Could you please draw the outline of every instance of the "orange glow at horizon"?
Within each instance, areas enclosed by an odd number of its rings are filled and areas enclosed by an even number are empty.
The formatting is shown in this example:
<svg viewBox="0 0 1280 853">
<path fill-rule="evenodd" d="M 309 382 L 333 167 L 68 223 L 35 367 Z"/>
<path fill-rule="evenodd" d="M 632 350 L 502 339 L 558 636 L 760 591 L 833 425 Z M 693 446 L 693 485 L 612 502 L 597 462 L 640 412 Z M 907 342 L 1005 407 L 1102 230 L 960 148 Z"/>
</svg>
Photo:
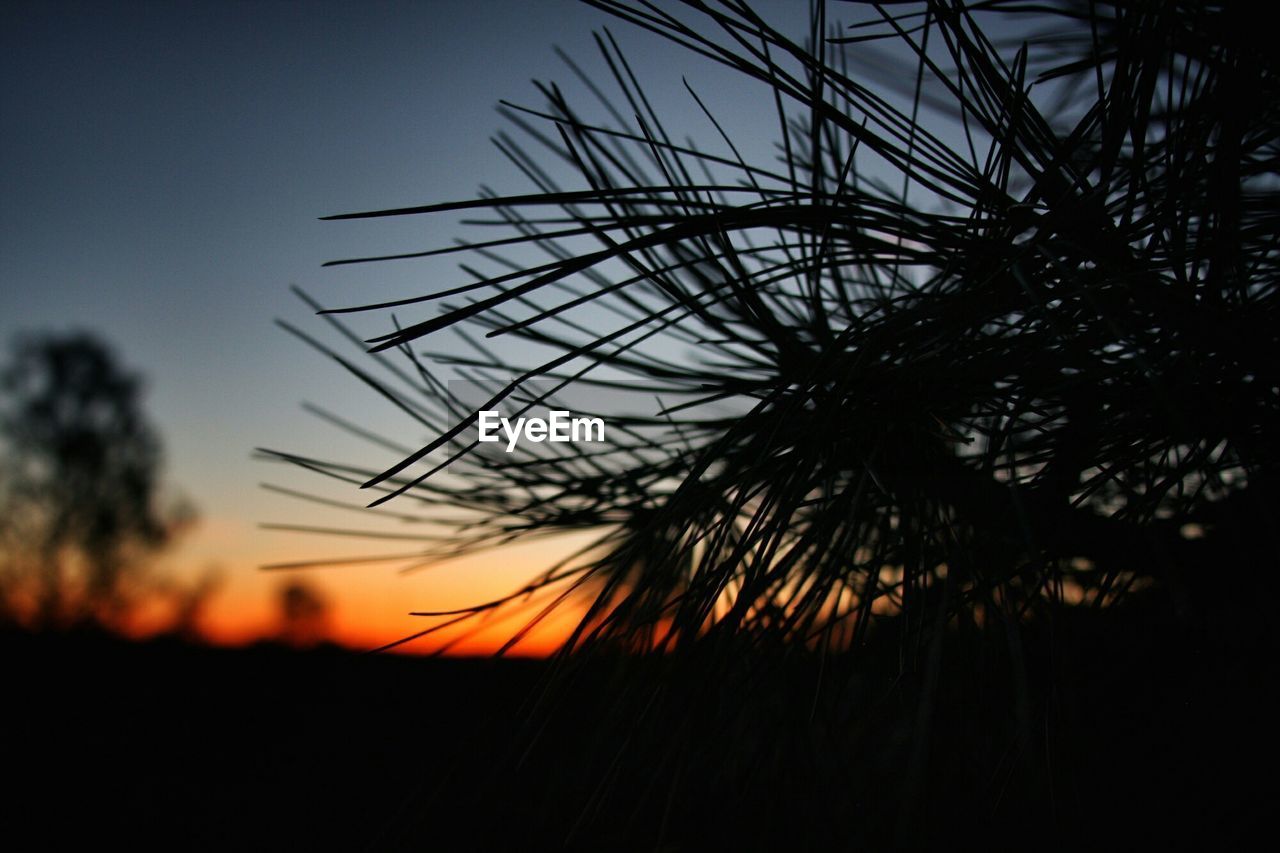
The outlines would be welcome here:
<svg viewBox="0 0 1280 853">
<path fill-rule="evenodd" d="M 327 605 L 325 638 L 353 650 L 373 650 L 446 622 L 452 617 L 411 616 L 414 611 L 445 611 L 474 606 L 508 596 L 598 534 L 574 534 L 508 545 L 407 574 L 399 573 L 395 563 L 338 565 L 322 568 L 264 571 L 260 565 L 328 556 L 377 554 L 380 546 L 352 546 L 313 536 L 259 530 L 240 522 L 212 520 L 158 566 L 172 565 L 182 576 L 197 576 L 203 567 L 215 566 L 222 583 L 205 607 L 198 624 L 200 636 L 213 645 L 239 646 L 279 636 L 279 591 L 289 581 L 300 581 L 316 591 Z M 478 656 L 495 654 L 569 584 L 565 582 L 528 600 L 524 598 L 390 649 L 392 653 Z M 521 657 L 546 657 L 562 645 L 585 613 L 585 602 L 569 597 L 543 618 L 505 654 Z M 154 632 L 158 620 L 142 618 L 132 634 L 139 636 Z"/>
</svg>

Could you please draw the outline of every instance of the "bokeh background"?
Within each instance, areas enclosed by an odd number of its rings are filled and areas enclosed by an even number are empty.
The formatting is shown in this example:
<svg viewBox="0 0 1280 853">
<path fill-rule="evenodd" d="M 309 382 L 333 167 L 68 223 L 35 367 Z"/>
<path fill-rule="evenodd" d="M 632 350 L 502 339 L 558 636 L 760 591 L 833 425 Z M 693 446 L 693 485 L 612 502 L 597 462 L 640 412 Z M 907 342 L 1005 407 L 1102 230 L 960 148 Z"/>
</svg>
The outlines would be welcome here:
<svg viewBox="0 0 1280 853">
<path fill-rule="evenodd" d="M 482 184 L 504 192 L 526 192 L 530 185 L 490 141 L 507 123 L 495 110 L 500 99 L 539 108 L 544 100 L 530 81 L 556 81 L 580 101 L 591 96 L 553 49 L 558 45 L 592 75 L 604 69 L 591 35 L 608 21 L 575 0 L 436 0 L 400 3 L 6 3 L 0 17 L 0 344 L 22 333 L 91 332 L 112 346 L 121 364 L 146 378 L 144 406 L 165 441 L 165 481 L 194 504 L 200 520 L 160 557 L 155 570 L 193 582 L 212 573 L 219 581 L 199 617 L 202 634 L 217 643 L 246 643 L 276 632 L 290 579 L 260 566 L 323 557 L 377 553 L 386 544 L 263 528 L 264 524 L 326 525 L 322 510 L 259 487 L 266 481 L 305 491 L 317 482 L 253 457 L 259 447 L 379 464 L 386 461 L 302 409 L 307 402 L 411 444 L 424 440 L 374 393 L 272 324 L 278 318 L 320 335 L 326 329 L 288 289 L 295 284 L 328 306 L 415 295 L 457 275 L 450 259 L 324 268 L 325 260 L 445 246 L 455 235 L 450 218 L 320 222 L 322 215 L 473 197 Z M 392 641 L 422 626 L 408 611 L 464 606 L 508 591 L 567 546 L 540 542 L 403 576 L 387 564 L 307 570 L 303 581 L 325 604 L 325 633 L 335 642 L 363 648 Z M 681 83 L 689 78 L 748 157 L 773 143 L 752 130 L 751 86 L 643 33 L 626 30 L 618 39 L 659 112 L 681 133 L 715 133 Z M 804 26 L 804 3 L 759 3 L 772 18 Z M 563 620 L 524 644 L 529 654 L 549 649 Z M 502 642 L 500 632 L 483 634 L 460 648 L 481 653 Z"/>
</svg>

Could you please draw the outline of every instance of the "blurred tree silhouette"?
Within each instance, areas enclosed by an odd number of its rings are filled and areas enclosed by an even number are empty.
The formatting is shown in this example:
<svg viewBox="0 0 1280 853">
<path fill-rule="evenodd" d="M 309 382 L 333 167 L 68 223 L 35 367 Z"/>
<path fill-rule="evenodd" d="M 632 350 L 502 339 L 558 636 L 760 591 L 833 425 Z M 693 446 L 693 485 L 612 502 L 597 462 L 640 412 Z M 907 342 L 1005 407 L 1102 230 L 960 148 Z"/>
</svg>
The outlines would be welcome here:
<svg viewBox="0 0 1280 853">
<path fill-rule="evenodd" d="M 144 570 L 146 559 L 163 548 L 194 518 L 193 510 L 181 499 L 163 503 L 160 484 L 161 448 L 159 437 L 141 409 L 141 380 L 120 366 L 107 345 L 87 333 L 23 337 L 0 374 L 3 402 L 0 406 L 0 505 L 3 511 L 0 532 L 1 605 L 7 616 L 40 628 L 93 624 L 120 628 L 147 588 Z"/>
<path fill-rule="evenodd" d="M 327 639 L 329 630 L 329 604 L 326 598 L 316 587 L 300 579 L 292 579 L 282 584 L 277 591 L 278 622 L 276 636 L 279 641 L 297 648 L 313 647 Z"/>
</svg>

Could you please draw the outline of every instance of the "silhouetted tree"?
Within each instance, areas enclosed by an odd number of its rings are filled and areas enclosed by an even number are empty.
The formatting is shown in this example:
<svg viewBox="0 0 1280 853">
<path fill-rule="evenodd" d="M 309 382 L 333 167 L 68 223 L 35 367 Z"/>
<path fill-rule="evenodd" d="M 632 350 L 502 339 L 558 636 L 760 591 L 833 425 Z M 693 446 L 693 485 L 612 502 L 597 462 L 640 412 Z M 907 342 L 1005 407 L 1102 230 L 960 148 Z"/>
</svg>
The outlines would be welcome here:
<svg viewBox="0 0 1280 853">
<path fill-rule="evenodd" d="M 323 594 L 311 584 L 299 579 L 292 579 L 282 584 L 277 591 L 278 622 L 276 636 L 280 641 L 297 648 L 313 647 L 328 638 L 330 605 Z"/>
<path fill-rule="evenodd" d="M 4 606 L 10 615 L 42 627 L 92 622 L 106 626 L 118 625 L 138 598 L 145 559 L 162 549 L 194 515 L 183 501 L 161 501 L 161 444 L 157 433 L 141 411 L 141 379 L 121 367 L 106 345 L 89 334 L 31 336 L 20 340 L 0 374 L 3 401 L 0 413 L 2 530 Z"/>
<path fill-rule="evenodd" d="M 717 152 L 674 140 L 609 37 L 598 42 L 627 107 L 605 102 L 608 118 L 588 119 L 550 85 L 544 110 L 504 107 L 505 114 L 575 172 L 571 190 L 506 133 L 496 141 L 537 187 L 535 193 L 331 217 L 345 219 L 486 210 L 499 239 L 349 263 L 471 252 L 464 282 L 421 296 L 323 312 L 426 311 L 369 341 L 372 352 L 409 357 L 383 381 L 340 359 L 437 435 L 386 471 L 282 456 L 378 492 L 374 507 L 400 495 L 462 511 L 457 536 L 424 554 L 441 557 L 551 530 L 599 530 L 601 550 L 535 585 L 598 592 L 579 642 L 663 632 L 670 643 L 721 634 L 843 644 L 863 637 L 877 600 L 940 627 L 957 611 L 1022 614 L 1070 596 L 1113 600 L 1139 574 L 1165 576 L 1186 524 L 1219 527 L 1232 497 L 1264 491 L 1277 466 L 1274 438 L 1280 418 L 1276 190 L 1280 81 L 1274 56 L 1232 4 L 1114 3 L 837 4 L 863 16 L 847 29 L 828 28 L 824 2 L 815 5 L 807 40 L 797 41 L 741 2 L 651 4 L 592 0 L 588 3 L 754 79 L 777 122 L 779 162 L 748 162 L 690 85 L 723 143 Z M 634 405 L 603 449 L 539 443 L 507 455 L 473 441 L 478 410 L 552 399 L 558 388 L 630 387 Z M 456 399 L 411 345 L 454 329 L 469 349 L 440 348 L 430 358 L 483 389 L 483 404 Z M 531 344 L 544 360 L 514 362 L 502 343 Z M 469 484 L 453 489 L 432 479 L 445 470 Z M 738 403 L 733 415 L 707 414 L 717 400 Z M 653 397 L 685 407 L 657 413 Z M 503 256 L 510 246 L 546 253 Z"/>
<path fill-rule="evenodd" d="M 570 68 L 605 109 L 594 116 L 548 84 L 543 108 L 502 107 L 529 144 L 503 132 L 495 141 L 533 185 L 531 192 L 337 216 L 334 220 L 478 211 L 493 237 L 333 263 L 386 262 L 465 252 L 459 280 L 391 302 L 323 310 L 395 312 L 369 346 L 386 372 L 338 359 L 434 435 L 385 469 L 281 454 L 276 457 L 355 485 L 441 532 L 410 565 L 555 531 L 594 531 L 595 543 L 503 599 L 436 613 L 422 634 L 505 608 L 526 607 L 530 626 L 571 598 L 587 602 L 566 651 L 659 650 L 668 654 L 618 657 L 612 709 L 646 719 L 676 782 L 709 744 L 738 739 L 708 762 L 707 776 L 733 790 L 732 762 L 773 755 L 785 733 L 829 734 L 809 755 L 816 767 L 833 755 L 873 794 L 883 787 L 906 828 L 922 827 L 930 762 L 955 762 L 938 792 L 1013 778 L 1015 767 L 1051 766 L 1060 660 L 1094 638 L 1067 630 L 1108 605 L 1181 601 L 1203 616 L 1227 600 L 1237 620 L 1273 644 L 1276 487 L 1280 422 L 1280 68 L 1271 38 L 1239 3 L 1043 2 L 814 3 L 806 38 L 766 20 L 746 2 L 587 0 L 592 5 L 759 84 L 750 118 L 771 118 L 776 158 L 739 146 L 691 81 L 684 88 L 708 119 L 709 146 L 669 131 L 610 34 L 596 39 L 619 97 L 572 62 Z M 479 410 L 502 408 L 514 418 L 566 388 L 619 389 L 634 405 L 614 411 L 606 445 L 527 444 L 508 454 L 475 440 Z M 721 687 L 766 682 L 767 662 L 804 660 L 821 650 L 818 680 L 799 692 Z M 683 669 L 696 700 L 625 676 L 647 665 Z M 945 689 L 957 738 L 930 752 Z M 483 389 L 480 405 L 449 392 L 446 370 Z M 762 778 L 765 805 L 776 781 L 763 763 L 743 769 Z M 662 762 L 638 745 L 641 777 Z M 385 449 L 404 443 L 352 428 Z M 854 19 L 829 28 L 828 7 Z M 595 743 L 611 756 L 617 728 Z"/>
</svg>

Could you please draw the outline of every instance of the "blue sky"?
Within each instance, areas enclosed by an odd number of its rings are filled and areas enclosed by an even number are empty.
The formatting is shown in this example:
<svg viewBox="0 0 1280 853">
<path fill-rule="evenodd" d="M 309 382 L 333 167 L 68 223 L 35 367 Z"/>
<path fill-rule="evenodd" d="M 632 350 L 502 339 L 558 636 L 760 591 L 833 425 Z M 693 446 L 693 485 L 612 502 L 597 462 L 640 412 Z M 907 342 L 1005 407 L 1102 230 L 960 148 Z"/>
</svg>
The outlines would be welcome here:
<svg viewBox="0 0 1280 853">
<path fill-rule="evenodd" d="M 607 17 L 572 0 L 437 0 L 415 3 L 6 3 L 0 20 L 0 341 L 17 332 L 87 328 L 102 334 L 148 381 L 147 405 L 166 438 L 169 479 L 193 499 L 207 521 L 179 555 L 182 565 L 222 564 L 246 597 L 264 588 L 250 567 L 302 548 L 296 536 L 257 530 L 258 521 L 307 520 L 294 505 L 256 487 L 275 473 L 250 457 L 256 445 L 324 454 L 339 441 L 298 408 L 307 399 L 364 423 L 381 421 L 383 410 L 335 368 L 272 325 L 277 316 L 317 328 L 287 288 L 296 282 L 329 305 L 414 294 L 451 270 L 451 264 L 393 264 L 321 269 L 327 259 L 442 246 L 454 235 L 449 219 L 324 223 L 319 215 L 471 197 L 482 182 L 508 192 L 529 187 L 488 140 L 504 123 L 494 110 L 499 98 L 542 106 L 530 79 L 572 79 L 551 48 L 557 43 L 589 69 L 602 70 L 590 35 Z M 758 115 L 733 109 L 738 90 L 697 59 L 645 34 L 614 25 L 624 49 L 672 125 L 703 136 L 709 128 L 681 87 L 681 75 L 705 84 L 704 93 L 727 125 L 751 128 Z M 390 585 L 384 599 L 398 612 L 409 609 Z M 804 3 L 763 4 L 802 13 Z"/>
</svg>

